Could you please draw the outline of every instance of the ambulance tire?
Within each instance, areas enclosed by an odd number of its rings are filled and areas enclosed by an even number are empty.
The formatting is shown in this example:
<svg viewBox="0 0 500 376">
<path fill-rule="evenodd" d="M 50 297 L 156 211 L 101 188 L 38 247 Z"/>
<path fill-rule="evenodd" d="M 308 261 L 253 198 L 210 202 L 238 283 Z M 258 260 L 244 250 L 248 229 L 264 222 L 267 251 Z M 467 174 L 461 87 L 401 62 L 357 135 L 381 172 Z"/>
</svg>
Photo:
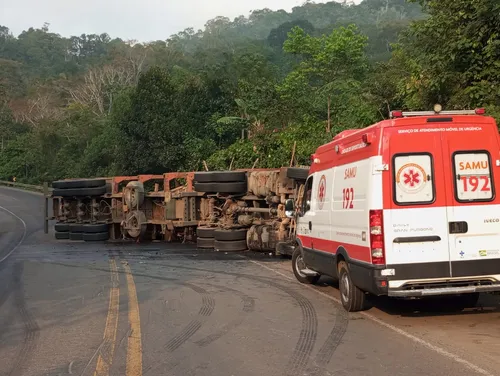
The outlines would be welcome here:
<svg viewBox="0 0 500 376">
<path fill-rule="evenodd" d="M 340 261 L 338 265 L 339 284 L 340 296 L 342 304 L 345 310 L 349 312 L 353 312 L 362 311 L 367 308 L 366 301 L 366 294 L 356 286 L 353 283 L 350 275 L 348 266 L 345 261 Z"/>
<path fill-rule="evenodd" d="M 303 263 L 303 259 L 302 250 L 300 247 L 296 247 L 292 255 L 292 266 L 293 272 L 297 280 L 302 283 L 307 284 L 316 284 L 321 276 L 318 274 L 314 276 L 308 276 L 301 273 L 299 263 Z"/>
</svg>

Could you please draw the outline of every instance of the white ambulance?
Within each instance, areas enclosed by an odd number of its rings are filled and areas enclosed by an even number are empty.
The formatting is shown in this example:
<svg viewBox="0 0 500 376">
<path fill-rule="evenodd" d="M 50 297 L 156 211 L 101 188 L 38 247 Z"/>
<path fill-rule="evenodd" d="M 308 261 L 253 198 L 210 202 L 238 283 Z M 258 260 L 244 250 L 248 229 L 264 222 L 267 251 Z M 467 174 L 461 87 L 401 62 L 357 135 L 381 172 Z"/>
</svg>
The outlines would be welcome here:
<svg viewBox="0 0 500 376">
<path fill-rule="evenodd" d="M 500 291 L 500 197 L 496 197 L 496 187 L 500 187 L 500 149 L 498 129 L 494 119 L 483 115 L 484 109 L 468 111 L 442 111 L 438 104 L 434 111 L 420 112 L 393 111 L 391 118 L 361 130 L 348 130 L 339 134 L 329 143 L 318 148 L 312 159 L 310 173 L 297 209 L 288 201 L 286 211 L 295 210 L 297 227 L 296 245 L 292 257 L 293 272 L 301 283 L 316 283 L 322 274 L 339 279 L 342 304 L 347 311 L 363 311 L 367 294 L 404 298 L 452 295 L 465 305 L 475 305 L 480 292 Z"/>
</svg>

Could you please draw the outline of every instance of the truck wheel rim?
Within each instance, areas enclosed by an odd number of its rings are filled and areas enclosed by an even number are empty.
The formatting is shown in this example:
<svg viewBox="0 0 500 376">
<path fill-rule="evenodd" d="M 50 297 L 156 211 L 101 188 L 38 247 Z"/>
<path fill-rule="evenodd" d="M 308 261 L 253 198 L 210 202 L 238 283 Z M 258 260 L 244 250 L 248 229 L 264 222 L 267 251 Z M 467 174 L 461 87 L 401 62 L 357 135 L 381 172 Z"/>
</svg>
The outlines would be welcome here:
<svg viewBox="0 0 500 376">
<path fill-rule="evenodd" d="M 305 274 L 302 273 L 302 271 L 305 267 L 305 266 L 302 255 L 301 255 L 296 258 L 295 267 L 296 270 L 298 274 L 302 277 L 306 277 Z"/>
<path fill-rule="evenodd" d="M 349 289 L 350 291 L 349 279 L 347 273 L 344 273 L 341 279 L 341 292 L 342 298 L 346 303 L 349 299 Z"/>
</svg>

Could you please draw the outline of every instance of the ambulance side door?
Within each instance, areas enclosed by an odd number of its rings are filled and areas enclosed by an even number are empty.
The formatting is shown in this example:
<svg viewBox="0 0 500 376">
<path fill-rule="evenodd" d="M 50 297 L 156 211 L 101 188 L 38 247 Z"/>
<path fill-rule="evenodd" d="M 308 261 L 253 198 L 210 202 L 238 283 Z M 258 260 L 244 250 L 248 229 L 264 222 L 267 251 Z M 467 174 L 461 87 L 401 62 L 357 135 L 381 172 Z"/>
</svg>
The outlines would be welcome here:
<svg viewBox="0 0 500 376">
<path fill-rule="evenodd" d="M 312 252 L 310 250 L 314 249 L 314 239 L 312 230 L 315 213 L 313 209 L 314 191 L 314 174 L 307 179 L 305 186 L 304 193 L 297 221 L 297 236 L 302 244 L 304 260 L 308 266 L 314 264 L 314 260 Z"/>
</svg>

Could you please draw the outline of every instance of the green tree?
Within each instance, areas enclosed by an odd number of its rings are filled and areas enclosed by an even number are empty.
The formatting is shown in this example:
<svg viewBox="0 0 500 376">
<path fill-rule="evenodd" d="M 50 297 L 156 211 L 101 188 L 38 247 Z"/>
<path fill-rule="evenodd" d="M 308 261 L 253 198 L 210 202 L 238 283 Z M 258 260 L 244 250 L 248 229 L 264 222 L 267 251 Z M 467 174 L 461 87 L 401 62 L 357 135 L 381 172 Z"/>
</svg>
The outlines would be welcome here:
<svg viewBox="0 0 500 376">
<path fill-rule="evenodd" d="M 403 46 L 405 53 L 419 65 L 420 71 L 409 89 L 415 92 L 420 92 L 421 105 L 427 108 L 438 102 L 452 108 L 463 108 L 493 104 L 497 102 L 500 95 L 500 35 L 499 31 L 500 21 L 500 3 L 495 0 L 423 0 L 418 1 L 429 14 L 428 18 L 412 24 Z"/>
<path fill-rule="evenodd" d="M 355 25 L 350 25 L 346 27 L 341 27 L 332 31 L 331 35 L 324 35 L 320 37 L 314 37 L 307 34 L 300 28 L 293 29 L 284 45 L 285 51 L 300 56 L 302 60 L 295 70 L 287 76 L 281 88 L 282 95 L 287 99 L 298 98 L 300 107 L 305 107 L 312 104 L 310 98 L 313 93 L 318 112 L 326 108 L 327 120 L 326 130 L 328 134 L 332 129 L 332 112 L 337 119 L 336 124 L 342 127 L 339 115 L 344 111 L 346 100 L 346 94 L 351 97 L 362 94 L 361 83 L 367 71 L 368 63 L 365 53 L 367 38 L 359 33 Z"/>
<path fill-rule="evenodd" d="M 121 169 L 126 173 L 134 174 L 141 173 L 161 173 L 169 171 L 174 171 L 180 168 L 185 157 L 185 150 L 179 146 L 183 145 L 183 127 L 175 123 L 174 118 L 175 88 L 167 71 L 158 67 L 154 67 L 140 77 L 137 88 L 131 97 L 130 111 L 119 125 L 119 129 L 124 137 L 124 143 L 121 153 Z"/>
</svg>

